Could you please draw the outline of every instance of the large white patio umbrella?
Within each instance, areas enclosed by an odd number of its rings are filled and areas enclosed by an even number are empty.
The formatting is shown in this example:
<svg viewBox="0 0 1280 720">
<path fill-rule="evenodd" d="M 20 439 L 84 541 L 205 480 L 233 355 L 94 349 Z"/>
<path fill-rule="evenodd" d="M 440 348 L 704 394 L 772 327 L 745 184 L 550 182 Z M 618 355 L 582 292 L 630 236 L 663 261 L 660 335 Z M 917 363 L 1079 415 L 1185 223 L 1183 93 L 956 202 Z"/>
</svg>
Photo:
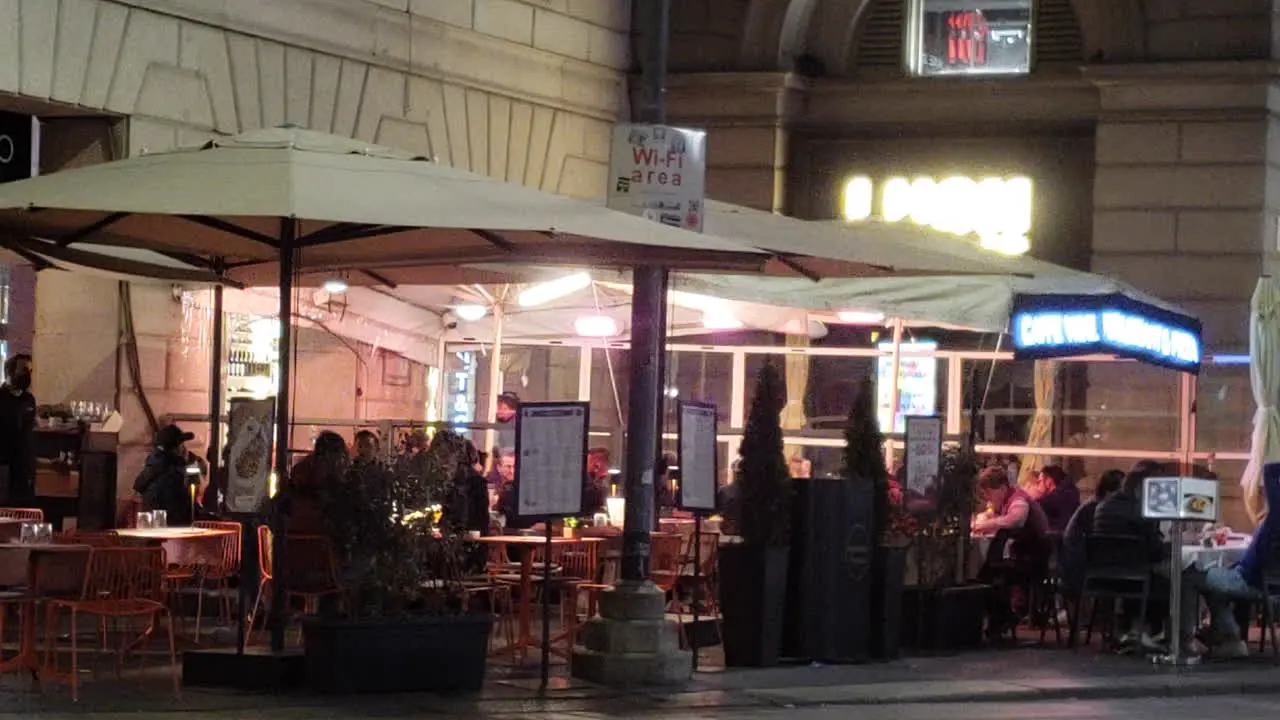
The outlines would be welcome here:
<svg viewBox="0 0 1280 720">
<path fill-rule="evenodd" d="M 1280 400 L 1280 281 L 1265 275 L 1258 282 L 1251 300 L 1250 329 L 1250 377 L 1256 408 L 1254 416 L 1250 458 L 1241 479 L 1247 511 L 1257 523 L 1268 512 L 1262 486 L 1262 471 L 1266 463 L 1280 461 L 1280 411 L 1276 408 Z"/>
</svg>

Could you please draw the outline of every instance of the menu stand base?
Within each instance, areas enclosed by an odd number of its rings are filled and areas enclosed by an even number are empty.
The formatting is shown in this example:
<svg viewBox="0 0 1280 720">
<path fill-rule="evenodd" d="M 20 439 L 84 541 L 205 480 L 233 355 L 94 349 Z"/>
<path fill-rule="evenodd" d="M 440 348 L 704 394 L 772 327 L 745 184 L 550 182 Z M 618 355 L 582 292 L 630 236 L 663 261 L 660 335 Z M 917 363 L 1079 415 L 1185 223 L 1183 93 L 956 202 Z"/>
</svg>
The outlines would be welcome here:
<svg viewBox="0 0 1280 720">
<path fill-rule="evenodd" d="M 246 648 L 243 655 L 238 655 L 235 648 L 188 651 L 182 654 L 183 685 L 191 687 L 213 687 L 258 692 L 287 692 L 302 689 L 306 683 L 306 671 L 305 658 L 301 651 L 273 653 L 267 648 Z"/>
<path fill-rule="evenodd" d="M 691 652 L 680 648 L 678 625 L 666 619 L 666 596 L 654 584 L 646 583 L 623 583 L 600 594 L 600 616 L 591 619 L 579 629 L 578 642 L 571 656 L 571 674 L 575 678 L 610 687 L 663 686 L 683 685 L 692 678 Z"/>
<path fill-rule="evenodd" d="M 1192 655 L 1177 655 L 1166 654 L 1162 655 L 1157 655 L 1152 658 L 1154 664 L 1158 665 L 1179 666 L 1183 667 L 1199 665 L 1201 661 L 1200 657 Z"/>
</svg>

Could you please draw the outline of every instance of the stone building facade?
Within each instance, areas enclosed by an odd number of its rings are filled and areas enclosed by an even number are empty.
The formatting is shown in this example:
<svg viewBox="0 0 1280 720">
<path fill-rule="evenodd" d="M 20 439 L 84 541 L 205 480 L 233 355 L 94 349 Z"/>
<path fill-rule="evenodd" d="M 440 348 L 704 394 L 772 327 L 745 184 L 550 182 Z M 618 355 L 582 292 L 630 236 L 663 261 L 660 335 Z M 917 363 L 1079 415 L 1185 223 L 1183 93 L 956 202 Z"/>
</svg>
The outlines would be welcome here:
<svg viewBox="0 0 1280 720">
<path fill-rule="evenodd" d="M 842 185 L 850 174 L 1010 172 L 1031 176 L 1037 185 L 1033 252 L 1052 260 L 1113 274 L 1201 315 L 1209 352 L 1236 353 L 1247 347 L 1247 303 L 1254 281 L 1277 257 L 1280 204 L 1280 136 L 1271 110 L 1274 99 L 1272 0 L 1035 0 L 1035 65 L 1024 76 L 913 78 L 903 68 L 906 0 L 674 0 L 668 102 L 671 121 L 709 129 L 709 194 L 715 198 L 815 219 L 837 216 Z M 212 136 L 290 123 L 416 151 L 452 165 L 563 194 L 598 197 L 605 189 L 610 125 L 627 115 L 632 16 L 626 0 L 0 0 L 0 110 L 38 115 L 46 122 L 40 162 L 44 171 L 202 142 Z M 36 388 L 42 400 L 116 400 L 131 420 L 122 440 L 136 457 L 148 443 L 137 409 L 137 386 L 161 412 L 201 412 L 208 387 L 207 354 L 196 353 L 182 329 L 185 309 L 167 287 L 136 285 L 130 293 L 143 373 L 135 379 L 120 361 L 121 293 L 116 281 L 16 272 L 11 342 L 19 350 L 31 343 L 41 359 Z M 331 360 L 325 372 L 350 377 L 351 393 L 315 416 L 363 407 L 362 363 L 332 359 L 343 351 L 319 337 L 303 350 Z M 1246 399 L 1221 412 L 1241 426 L 1251 410 Z M 383 396 L 380 412 L 420 398 Z"/>
</svg>

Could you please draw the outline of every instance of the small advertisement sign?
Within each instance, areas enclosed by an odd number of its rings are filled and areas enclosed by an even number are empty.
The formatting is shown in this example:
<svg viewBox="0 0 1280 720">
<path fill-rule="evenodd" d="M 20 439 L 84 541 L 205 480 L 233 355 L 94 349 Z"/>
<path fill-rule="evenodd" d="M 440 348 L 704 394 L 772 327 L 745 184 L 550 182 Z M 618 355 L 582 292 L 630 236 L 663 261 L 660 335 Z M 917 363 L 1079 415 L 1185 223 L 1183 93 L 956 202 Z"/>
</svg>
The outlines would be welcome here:
<svg viewBox="0 0 1280 720">
<path fill-rule="evenodd" d="M 1163 520 L 1185 520 L 1205 522 L 1214 522 L 1218 519 L 1219 489 L 1218 481 L 1191 477 L 1155 477 L 1146 479 L 1143 494 L 1143 516 L 1148 519 Z"/>
<path fill-rule="evenodd" d="M 607 204 L 609 208 L 655 221 L 665 225 L 701 232 L 705 215 L 706 131 L 657 125 L 633 124 L 618 124 L 613 131 Z"/>
</svg>

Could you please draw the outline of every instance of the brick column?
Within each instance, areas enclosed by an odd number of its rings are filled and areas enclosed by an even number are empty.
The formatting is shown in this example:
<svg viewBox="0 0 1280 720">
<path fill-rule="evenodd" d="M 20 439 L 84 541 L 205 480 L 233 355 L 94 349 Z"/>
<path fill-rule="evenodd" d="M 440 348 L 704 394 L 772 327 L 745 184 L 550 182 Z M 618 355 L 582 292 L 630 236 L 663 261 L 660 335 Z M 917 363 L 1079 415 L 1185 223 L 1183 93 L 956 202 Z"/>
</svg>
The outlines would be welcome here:
<svg viewBox="0 0 1280 720">
<path fill-rule="evenodd" d="M 702 73 L 672 76 L 668 84 L 668 111 L 672 124 L 706 129 L 708 133 L 708 197 L 770 211 L 785 211 L 788 147 L 788 125 L 799 106 L 804 90 L 803 80 L 787 73 Z"/>
<path fill-rule="evenodd" d="M 1183 65 L 1143 66 L 1097 71 L 1101 108 L 1096 147 L 1095 216 L 1092 253 L 1092 271 L 1114 276 L 1197 314 L 1204 323 L 1204 352 L 1247 352 L 1249 303 L 1257 279 L 1276 252 L 1276 219 L 1280 204 L 1280 174 L 1269 166 L 1268 134 L 1275 136 L 1275 122 L 1268 119 L 1268 79 L 1265 64 L 1196 63 Z M 1173 449 L 1178 445 L 1175 418 L 1179 410 L 1177 380 L 1169 373 L 1133 364 L 1091 365 L 1088 372 L 1088 406 L 1106 409 L 1107 422 L 1088 421 L 1086 447 L 1128 446 Z M 1205 368 L 1198 399 L 1199 451 L 1247 451 L 1247 431 L 1254 407 L 1247 373 L 1241 368 Z M 1249 527 L 1237 483 L 1241 463 L 1223 463 L 1214 468 L 1222 475 L 1222 520 L 1235 527 Z M 1123 417 L 1125 410 L 1164 411 L 1166 419 Z"/>
</svg>

